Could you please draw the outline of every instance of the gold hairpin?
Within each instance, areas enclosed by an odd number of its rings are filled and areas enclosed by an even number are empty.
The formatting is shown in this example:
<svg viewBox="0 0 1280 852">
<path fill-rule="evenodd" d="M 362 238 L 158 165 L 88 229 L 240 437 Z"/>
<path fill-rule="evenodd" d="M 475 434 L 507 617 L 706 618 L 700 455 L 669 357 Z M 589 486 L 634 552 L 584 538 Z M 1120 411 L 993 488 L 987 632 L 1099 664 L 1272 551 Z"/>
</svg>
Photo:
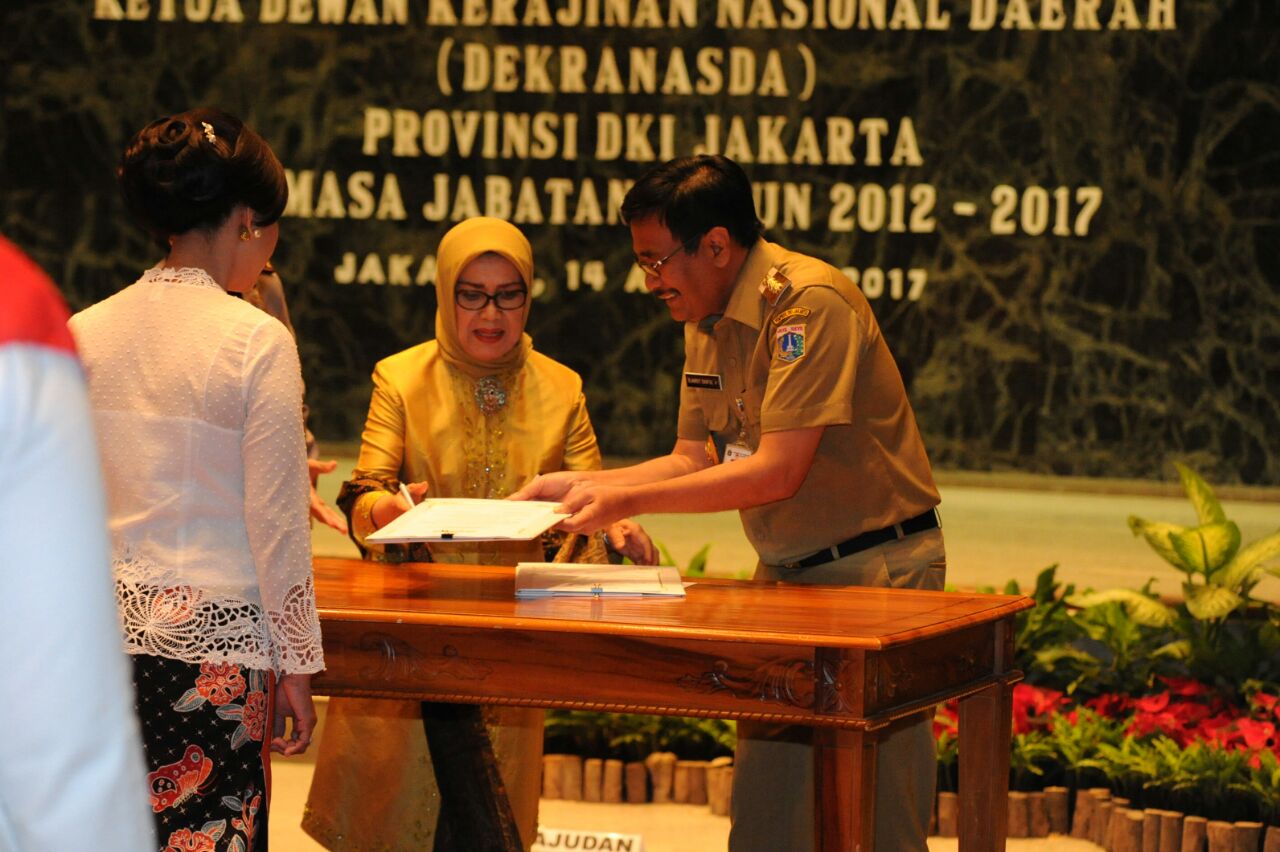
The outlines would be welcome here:
<svg viewBox="0 0 1280 852">
<path fill-rule="evenodd" d="M 207 122 L 201 122 L 204 134 L 208 142 L 212 144 L 216 142 L 216 135 L 213 126 Z"/>
</svg>

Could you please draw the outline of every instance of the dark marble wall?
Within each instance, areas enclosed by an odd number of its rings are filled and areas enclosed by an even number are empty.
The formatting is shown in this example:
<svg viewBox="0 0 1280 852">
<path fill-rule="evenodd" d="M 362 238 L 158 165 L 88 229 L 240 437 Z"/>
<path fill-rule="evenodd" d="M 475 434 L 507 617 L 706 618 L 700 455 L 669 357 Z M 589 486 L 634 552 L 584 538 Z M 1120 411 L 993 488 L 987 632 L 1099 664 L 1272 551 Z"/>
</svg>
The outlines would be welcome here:
<svg viewBox="0 0 1280 852">
<path fill-rule="evenodd" d="M 935 463 L 949 468 L 1168 478 L 1172 459 L 1188 460 L 1216 481 L 1280 485 L 1280 77 L 1280 29 L 1268 0 L 1102 2 L 1100 32 L 1074 29 L 1072 0 L 1061 31 L 971 29 L 973 6 L 962 0 L 903 0 L 885 7 L 950 14 L 944 28 L 853 29 L 716 27 L 718 0 L 697 3 L 699 27 L 448 26 L 429 23 L 427 0 L 403 0 L 408 18 L 380 25 L 262 22 L 274 0 L 47 0 L 36 4 L 5 4 L 0 132 L 0 230 L 37 257 L 79 308 L 131 282 L 155 252 L 125 218 L 111 179 L 114 163 L 129 133 L 158 115 L 197 104 L 217 104 L 244 117 L 268 138 L 291 170 L 333 171 L 343 187 L 353 172 L 368 171 L 377 187 L 393 174 L 404 200 L 405 219 L 289 217 L 278 256 L 299 334 L 315 430 L 324 439 L 358 437 L 375 360 L 432 335 L 435 293 L 428 287 L 338 283 L 343 257 L 409 255 L 414 276 L 449 223 L 423 218 L 436 175 L 523 179 L 568 178 L 574 187 L 565 224 L 521 224 L 534 241 L 545 286 L 529 326 L 539 348 L 581 371 L 605 450 L 623 455 L 663 451 L 670 445 L 681 351 L 679 330 L 649 297 L 625 290 L 631 254 L 625 228 L 571 221 L 583 180 L 605 197 L 608 179 L 635 178 L 646 165 L 643 148 L 617 160 L 593 157 L 598 113 L 670 115 L 672 152 L 690 154 L 711 120 L 745 119 L 753 137 L 758 115 L 786 118 L 782 147 L 794 156 L 803 118 L 813 118 L 821 149 L 830 118 L 885 119 L 884 162 L 877 165 L 861 131 L 852 147 L 857 162 L 748 163 L 756 183 L 791 182 L 810 192 L 809 222 L 772 222 L 770 238 L 856 269 L 898 358 Z M 618 51 L 624 81 L 632 45 L 684 51 L 693 74 L 700 47 L 745 48 L 761 63 L 776 49 L 788 92 L 681 94 L 459 91 L 463 43 L 584 47 L 594 72 L 605 47 Z M 577 157 L 396 156 L 389 141 L 361 151 L 366 107 L 570 114 L 579 120 Z M 841 231 L 841 184 L 903 192 L 901 214 Z M 1141 22 L 1162 3 L 1177 14 L 1174 29 L 1106 30 L 1111 15 L 1133 6 Z M 396 2 L 292 0 L 294 10 L 393 10 Z M 571 288 L 570 266 L 600 260 L 603 289 Z M 452 38 L 451 95 L 442 92 L 438 55 Z M 244 22 L 191 21 L 188 14 L 239 9 Z M 1055 4 L 1000 2 L 1001 15 L 1026 6 L 1033 22 Z M 915 140 L 921 159 L 889 163 L 890 151 Z M 804 97 L 807 57 L 815 70 L 813 97 Z M 1011 218 L 1000 213 L 1001 185 L 1010 187 Z M 901 270 L 882 285 L 870 269 Z M 144 20 L 104 20 L 118 11 Z M 859 197 L 858 216 L 875 198 Z"/>
</svg>

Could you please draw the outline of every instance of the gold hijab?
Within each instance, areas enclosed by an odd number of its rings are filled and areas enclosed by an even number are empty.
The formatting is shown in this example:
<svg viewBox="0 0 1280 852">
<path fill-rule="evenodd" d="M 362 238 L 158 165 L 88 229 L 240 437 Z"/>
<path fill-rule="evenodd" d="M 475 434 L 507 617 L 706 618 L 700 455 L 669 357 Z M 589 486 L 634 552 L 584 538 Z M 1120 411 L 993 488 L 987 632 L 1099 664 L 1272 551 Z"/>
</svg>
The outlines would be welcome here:
<svg viewBox="0 0 1280 852">
<path fill-rule="evenodd" d="M 475 217 L 457 224 L 444 235 L 437 250 L 437 269 L 436 284 L 438 299 L 436 322 L 436 337 L 441 355 L 451 367 L 473 378 L 496 374 L 521 367 L 532 348 L 530 335 L 522 333 L 519 341 L 498 361 L 485 362 L 474 359 L 463 349 L 457 333 L 454 295 L 458 278 L 470 262 L 487 253 L 496 253 L 514 264 L 532 297 L 533 267 L 532 250 L 529 241 L 515 226 L 503 220 L 489 217 Z M 526 301 L 521 318 L 521 329 L 527 321 L 530 302 Z"/>
</svg>

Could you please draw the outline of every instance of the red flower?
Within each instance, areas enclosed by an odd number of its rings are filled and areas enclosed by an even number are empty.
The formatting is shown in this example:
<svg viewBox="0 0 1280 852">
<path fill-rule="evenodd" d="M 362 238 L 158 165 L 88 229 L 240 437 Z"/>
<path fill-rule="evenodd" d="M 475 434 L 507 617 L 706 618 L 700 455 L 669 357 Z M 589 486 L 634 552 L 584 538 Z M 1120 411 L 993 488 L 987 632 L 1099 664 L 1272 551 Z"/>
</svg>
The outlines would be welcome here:
<svg viewBox="0 0 1280 852">
<path fill-rule="evenodd" d="M 1218 714 L 1202 720 L 1197 726 L 1194 731 L 1195 738 L 1211 743 L 1225 745 L 1229 740 L 1233 719 L 1225 714 Z"/>
<path fill-rule="evenodd" d="M 1106 719 L 1115 719 L 1126 715 L 1133 702 L 1128 696 L 1119 694 L 1102 694 L 1085 702 L 1087 707 Z"/>
<path fill-rule="evenodd" d="M 246 683 L 238 665 L 232 664 L 223 664 L 205 662 L 201 664 L 201 672 L 196 681 L 196 688 L 199 694 L 216 706 L 224 706 L 244 693 L 246 688 Z"/>
<path fill-rule="evenodd" d="M 933 722 L 933 735 L 936 740 L 948 735 L 954 737 L 958 736 L 958 701 L 954 699 L 936 707 Z"/>
<path fill-rule="evenodd" d="M 1170 691 L 1166 691 L 1134 700 L 1132 705 L 1135 710 L 1141 713 L 1159 713 L 1163 711 L 1168 707 L 1170 700 Z"/>
<path fill-rule="evenodd" d="M 179 829 L 171 834 L 163 852 L 216 852 L 216 846 L 214 838 L 203 832 L 199 831 L 193 832 L 188 829 Z"/>
<path fill-rule="evenodd" d="M 1061 692 L 1046 688 L 1040 688 L 1020 683 L 1013 688 L 1013 730 L 1016 735 L 1047 727 L 1050 716 L 1054 711 L 1066 704 L 1066 700 Z"/>
<path fill-rule="evenodd" d="M 1258 691 L 1252 698 L 1251 704 L 1255 709 L 1259 710 L 1265 715 L 1275 715 L 1277 719 L 1280 719 L 1280 697 L 1274 696 L 1264 692 Z"/>
<path fill-rule="evenodd" d="M 249 739 L 255 741 L 262 741 L 266 725 L 267 698 L 265 692 L 250 692 L 246 699 L 240 723 L 245 726 L 248 732 Z"/>
<path fill-rule="evenodd" d="M 1212 688 L 1203 683 L 1190 678 L 1176 677 L 1162 677 L 1158 678 L 1168 686 L 1168 692 L 1183 697 L 1198 697 L 1212 693 Z"/>
<path fill-rule="evenodd" d="M 1221 713 L 1223 702 L 1208 690 L 1195 690 L 1184 684 L 1177 684 L 1169 690 L 1130 701 L 1133 712 L 1126 731 L 1135 736 L 1164 734 L 1184 746 L 1207 734 L 1217 740 L 1221 737 L 1220 728 L 1230 725 L 1235 716 Z M 1209 696 L 1211 707 L 1198 699 Z M 1218 710 L 1218 719 L 1210 721 L 1209 716 Z"/>
<path fill-rule="evenodd" d="M 1174 717 L 1185 727 L 1192 727 L 1211 715 L 1210 708 L 1198 702 L 1178 702 L 1168 707 L 1168 712 Z"/>
<path fill-rule="evenodd" d="M 1240 740 L 1245 748 L 1252 751 L 1259 751 L 1265 749 L 1274 749 L 1277 745 L 1276 726 L 1269 722 L 1263 722 L 1242 718 L 1235 721 L 1235 726 Z"/>
<path fill-rule="evenodd" d="M 1189 732 L 1181 726 L 1176 718 L 1171 713 L 1136 713 L 1131 719 L 1126 731 L 1129 735 L 1138 736 L 1147 736 L 1155 734 L 1164 734 L 1185 747 L 1190 741 Z"/>
</svg>

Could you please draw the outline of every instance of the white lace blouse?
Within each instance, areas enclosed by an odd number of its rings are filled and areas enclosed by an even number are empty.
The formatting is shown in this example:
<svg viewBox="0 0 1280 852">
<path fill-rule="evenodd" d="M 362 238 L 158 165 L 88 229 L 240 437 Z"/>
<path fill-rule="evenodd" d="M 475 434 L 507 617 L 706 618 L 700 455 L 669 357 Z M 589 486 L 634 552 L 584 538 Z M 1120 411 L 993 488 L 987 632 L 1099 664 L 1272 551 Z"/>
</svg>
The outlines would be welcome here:
<svg viewBox="0 0 1280 852">
<path fill-rule="evenodd" d="M 281 322 L 227 293 L 201 269 L 154 269 L 123 291 L 73 316 L 70 324 L 86 367 L 107 488 L 114 574 L 127 651 L 192 662 L 219 661 L 285 673 L 311 673 L 324 668 L 312 577 L 308 503 L 309 489 L 301 413 L 301 375 L 295 343 Z"/>
</svg>

